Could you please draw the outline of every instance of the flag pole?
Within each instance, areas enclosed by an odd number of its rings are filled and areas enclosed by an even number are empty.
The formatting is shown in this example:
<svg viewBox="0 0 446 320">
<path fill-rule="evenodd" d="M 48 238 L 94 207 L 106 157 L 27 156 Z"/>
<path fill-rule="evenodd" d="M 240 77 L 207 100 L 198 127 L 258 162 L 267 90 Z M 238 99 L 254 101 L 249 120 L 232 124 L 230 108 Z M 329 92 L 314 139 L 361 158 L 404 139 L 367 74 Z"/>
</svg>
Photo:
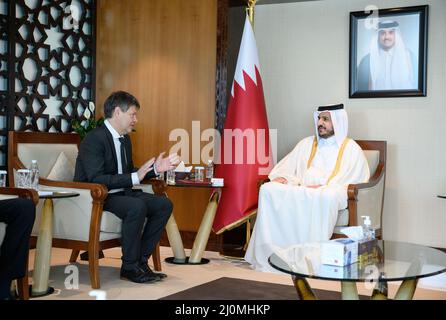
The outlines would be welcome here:
<svg viewBox="0 0 446 320">
<path fill-rule="evenodd" d="M 253 28 L 254 28 L 254 10 L 256 3 L 259 0 L 247 0 L 248 2 L 248 7 L 246 8 L 249 20 Z M 243 248 L 244 251 L 246 251 L 250 241 L 251 233 L 251 217 L 246 220 L 246 242 Z"/>
<path fill-rule="evenodd" d="M 258 0 L 246 0 L 247 2 L 246 12 L 252 27 L 254 27 L 254 9 L 256 4 Z M 248 245 L 250 241 L 251 233 L 251 221 L 252 217 L 249 217 L 249 218 L 245 220 L 246 226 L 246 242 L 242 249 L 241 250 L 246 252 Z M 243 260 L 243 257 L 230 256 L 226 256 L 226 257 L 234 259 L 238 259 Z"/>
<path fill-rule="evenodd" d="M 254 8 L 258 0 L 247 0 L 247 5 L 248 5 L 246 9 L 247 14 L 250 22 L 253 27 L 254 27 Z"/>
</svg>

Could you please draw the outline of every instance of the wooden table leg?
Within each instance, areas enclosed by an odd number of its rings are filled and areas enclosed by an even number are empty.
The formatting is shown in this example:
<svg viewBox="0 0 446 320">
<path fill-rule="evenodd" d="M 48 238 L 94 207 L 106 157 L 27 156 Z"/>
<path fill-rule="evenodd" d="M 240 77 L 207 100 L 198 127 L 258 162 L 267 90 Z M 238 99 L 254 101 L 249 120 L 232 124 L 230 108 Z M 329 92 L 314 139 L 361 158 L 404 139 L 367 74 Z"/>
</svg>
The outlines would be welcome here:
<svg viewBox="0 0 446 320">
<path fill-rule="evenodd" d="M 208 242 L 211 230 L 212 225 L 214 220 L 218 205 L 218 199 L 219 197 L 217 192 L 215 192 L 210 199 L 195 239 L 189 260 L 189 263 L 200 263 L 205 249 Z"/>
<path fill-rule="evenodd" d="M 53 203 L 52 199 L 45 199 L 36 248 L 33 276 L 32 296 L 44 295 L 48 293 L 48 284 L 50 269 L 51 252 L 53 232 Z"/>
</svg>

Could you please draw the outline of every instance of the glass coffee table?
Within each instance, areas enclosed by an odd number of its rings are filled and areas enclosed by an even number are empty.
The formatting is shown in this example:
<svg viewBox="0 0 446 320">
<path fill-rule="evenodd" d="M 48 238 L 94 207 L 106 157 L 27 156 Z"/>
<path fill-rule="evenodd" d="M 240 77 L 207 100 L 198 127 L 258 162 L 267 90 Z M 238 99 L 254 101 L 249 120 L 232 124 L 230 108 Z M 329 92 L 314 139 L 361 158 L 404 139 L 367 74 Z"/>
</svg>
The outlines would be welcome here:
<svg viewBox="0 0 446 320">
<path fill-rule="evenodd" d="M 356 282 L 364 282 L 374 288 L 371 299 L 387 299 L 387 282 L 392 281 L 402 281 L 400 286 L 394 298 L 396 300 L 407 300 L 412 299 L 419 279 L 425 277 L 437 275 L 446 271 L 446 253 L 436 249 L 420 245 L 400 242 L 378 240 L 377 247 L 379 253 L 377 258 L 368 263 L 355 263 L 342 267 L 320 264 L 320 243 L 298 245 L 276 252 L 269 257 L 269 264 L 274 268 L 285 273 L 290 274 L 300 299 L 307 300 L 318 299 L 305 278 L 309 278 L 336 281 L 341 281 L 342 298 L 347 300 L 358 299 Z"/>
</svg>

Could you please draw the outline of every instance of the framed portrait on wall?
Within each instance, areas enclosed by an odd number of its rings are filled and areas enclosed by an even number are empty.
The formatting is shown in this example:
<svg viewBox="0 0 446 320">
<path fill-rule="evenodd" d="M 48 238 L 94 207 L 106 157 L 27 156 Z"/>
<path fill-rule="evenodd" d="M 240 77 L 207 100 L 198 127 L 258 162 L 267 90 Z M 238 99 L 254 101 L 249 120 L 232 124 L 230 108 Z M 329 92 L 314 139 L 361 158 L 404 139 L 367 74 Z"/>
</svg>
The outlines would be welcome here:
<svg viewBox="0 0 446 320">
<path fill-rule="evenodd" d="M 350 51 L 349 92 L 350 98 L 399 97 L 426 96 L 427 50 L 428 22 L 428 5 L 420 6 L 397 8 L 352 12 L 350 14 Z"/>
</svg>

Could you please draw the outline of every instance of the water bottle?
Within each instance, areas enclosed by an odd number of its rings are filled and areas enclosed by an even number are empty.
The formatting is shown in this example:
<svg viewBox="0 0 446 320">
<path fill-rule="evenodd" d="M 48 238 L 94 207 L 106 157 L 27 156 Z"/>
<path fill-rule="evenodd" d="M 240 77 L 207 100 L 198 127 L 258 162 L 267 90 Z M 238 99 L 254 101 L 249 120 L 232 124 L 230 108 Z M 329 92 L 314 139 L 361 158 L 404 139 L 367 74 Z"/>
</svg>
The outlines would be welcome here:
<svg viewBox="0 0 446 320">
<path fill-rule="evenodd" d="M 35 190 L 38 191 L 39 181 L 39 169 L 37 164 L 37 160 L 32 160 L 31 166 L 30 169 L 30 187 Z"/>
<path fill-rule="evenodd" d="M 208 160 L 208 163 L 206 167 L 206 179 L 210 179 L 209 180 L 213 178 L 214 166 L 213 162 L 212 160 Z"/>
</svg>

